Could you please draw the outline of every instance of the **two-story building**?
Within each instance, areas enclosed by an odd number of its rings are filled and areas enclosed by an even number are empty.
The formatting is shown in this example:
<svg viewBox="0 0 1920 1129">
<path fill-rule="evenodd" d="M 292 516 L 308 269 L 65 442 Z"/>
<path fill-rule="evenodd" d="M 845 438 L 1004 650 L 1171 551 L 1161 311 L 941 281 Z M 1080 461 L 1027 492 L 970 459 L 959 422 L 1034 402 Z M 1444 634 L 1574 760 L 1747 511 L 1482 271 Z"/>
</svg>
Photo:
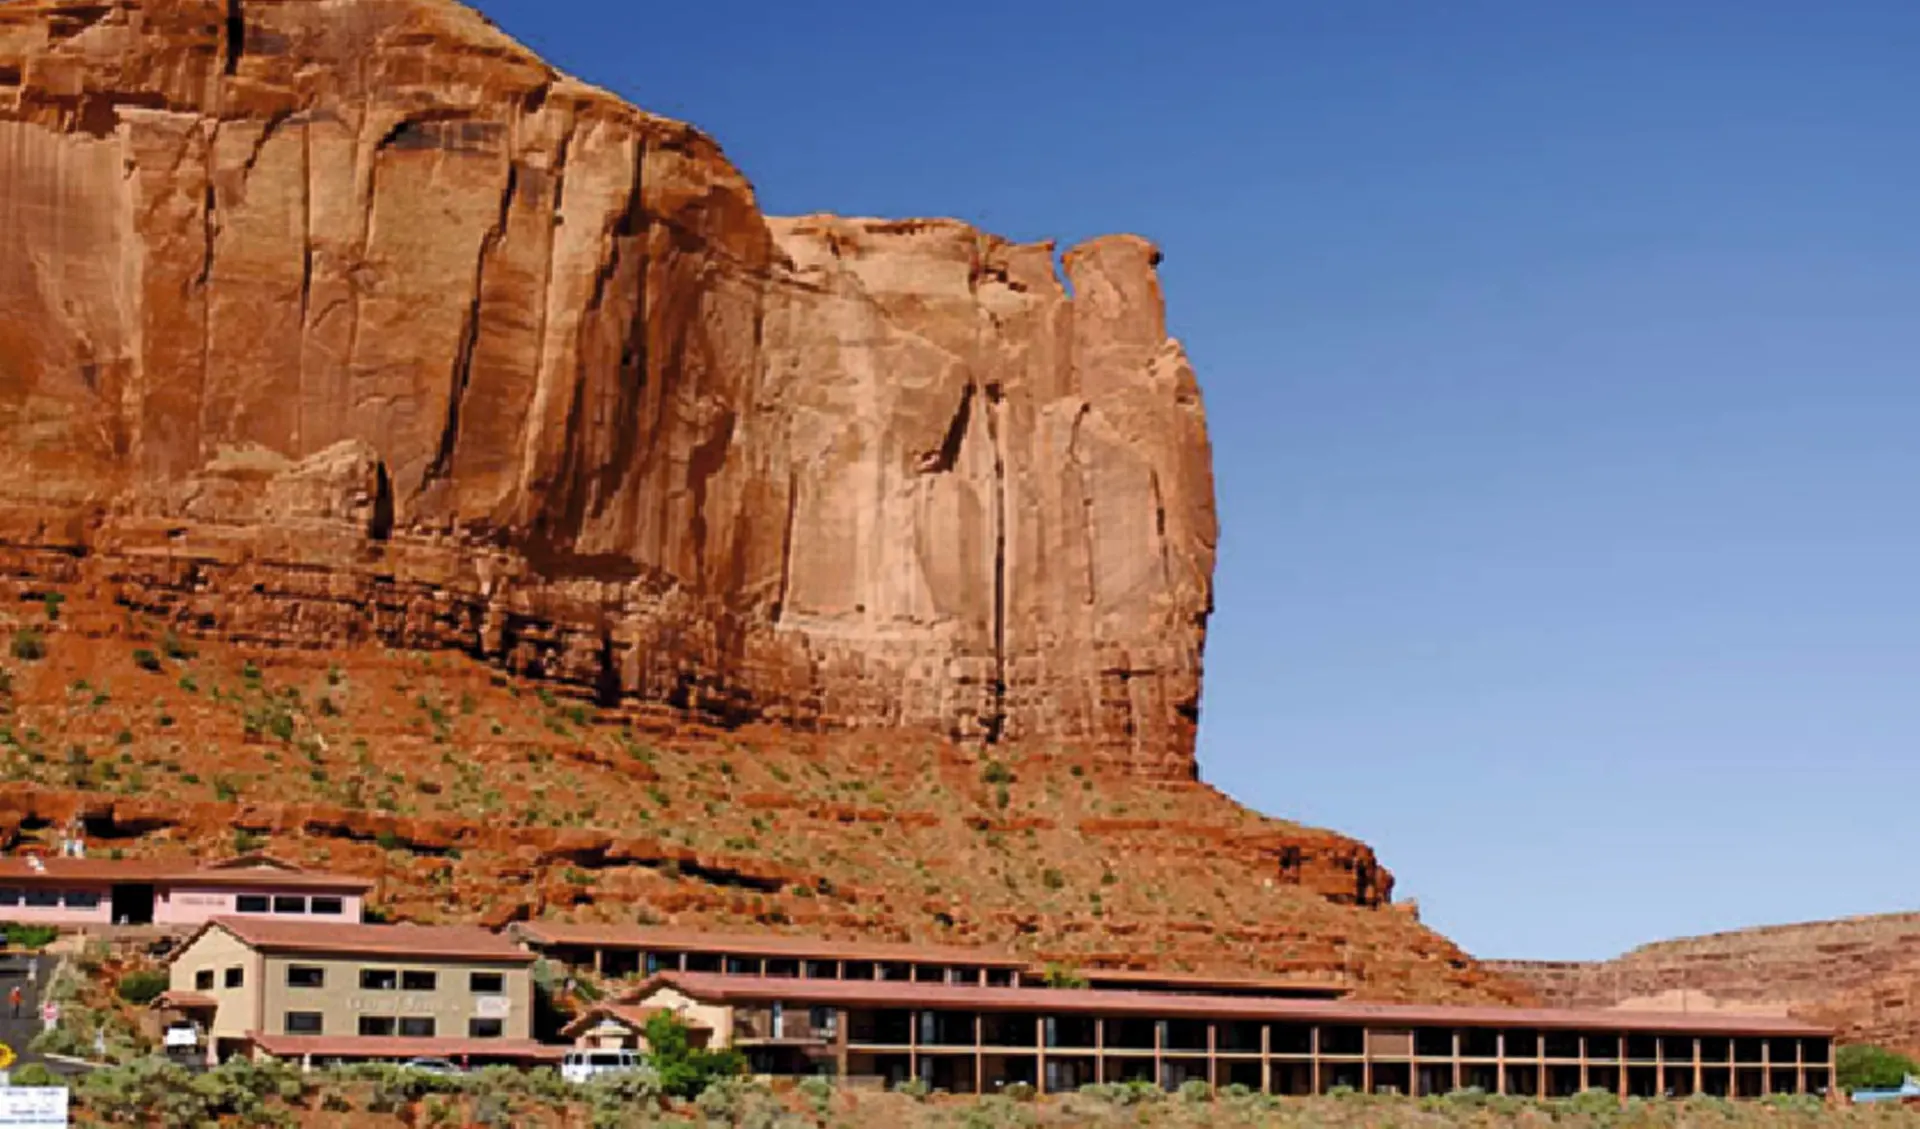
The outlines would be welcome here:
<svg viewBox="0 0 1920 1129">
<path fill-rule="evenodd" d="M 1565 1097 L 1595 1089 L 1627 1097 L 1686 1097 L 1696 1093 L 1735 1098 L 1827 1092 L 1832 1083 L 1833 1031 L 1789 1018 L 1728 1014 L 1401 1005 L 1290 998 L 795 979 L 667 972 L 593 1012 L 574 1034 L 581 1040 L 640 1026 L 659 1010 L 672 1010 L 713 1046 L 738 1048 L 762 1075 L 824 1074 L 891 1085 L 910 1078 L 953 1093 L 989 1092 L 1018 1082 L 1052 1093 L 1096 1082 L 1142 1082 L 1172 1090 L 1194 1081 L 1290 1095 L 1325 1093 L 1338 1088 L 1427 1096 L 1467 1089 L 1531 1097 Z"/>
<path fill-rule="evenodd" d="M 197 1027 L 209 1062 L 244 1056 L 297 1060 L 310 1064 L 437 1057 L 472 1062 L 554 1062 L 562 1053 L 532 1040 L 534 955 L 510 939 L 478 927 L 322 923 L 318 921 L 232 916 L 208 921 L 169 961 L 170 988 L 160 1003 Z"/>
</svg>

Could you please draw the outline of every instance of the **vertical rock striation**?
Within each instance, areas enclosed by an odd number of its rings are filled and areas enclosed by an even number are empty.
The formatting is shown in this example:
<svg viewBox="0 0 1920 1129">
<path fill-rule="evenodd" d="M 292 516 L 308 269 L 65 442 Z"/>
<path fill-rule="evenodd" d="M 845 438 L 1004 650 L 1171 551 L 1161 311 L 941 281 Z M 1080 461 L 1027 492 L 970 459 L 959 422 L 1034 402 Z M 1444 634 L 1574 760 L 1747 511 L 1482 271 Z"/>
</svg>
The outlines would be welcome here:
<svg viewBox="0 0 1920 1129">
<path fill-rule="evenodd" d="M 1143 773 L 1189 775 L 1216 535 L 1208 444 L 1197 381 L 1164 323 L 1154 247 L 1135 237 L 1104 238 L 1066 251 L 1062 281 L 1051 244 L 1016 245 L 955 222 L 763 217 L 747 184 L 707 137 L 562 76 L 453 0 L 17 0 L 0 9 L 0 568 L 109 592 L 128 606 L 244 640 L 304 645 L 369 641 L 461 649 L 525 674 L 572 682 L 605 702 L 660 701 L 728 721 L 918 729 L 969 742 L 1071 744 Z"/>
</svg>

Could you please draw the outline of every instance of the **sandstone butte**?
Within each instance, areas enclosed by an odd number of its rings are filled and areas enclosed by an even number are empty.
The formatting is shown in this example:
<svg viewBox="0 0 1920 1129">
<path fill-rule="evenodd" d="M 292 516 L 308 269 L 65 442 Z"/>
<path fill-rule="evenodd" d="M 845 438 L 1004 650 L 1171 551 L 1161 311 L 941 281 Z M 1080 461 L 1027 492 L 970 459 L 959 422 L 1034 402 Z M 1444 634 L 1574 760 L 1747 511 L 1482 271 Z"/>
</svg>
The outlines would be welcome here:
<svg viewBox="0 0 1920 1129">
<path fill-rule="evenodd" d="M 383 897 L 404 911 L 633 916 L 635 901 L 692 919 L 731 917 L 918 936 L 931 929 L 1069 955 L 1351 976 L 1370 994 L 1475 999 L 1522 996 L 1390 904 L 1391 878 L 1362 843 L 1252 816 L 1197 782 L 1193 749 L 1217 536 L 1209 446 L 1196 375 L 1166 328 L 1154 245 L 1123 235 L 1071 247 L 1012 243 L 953 221 L 768 217 L 713 140 L 561 74 L 453 0 L 15 0 L 0 7 L 0 571 L 12 608 L 48 607 L 51 658 L 14 671 L 10 837 L 77 815 L 133 853 L 242 833 L 383 876 Z M 1017 864 L 1078 904 L 1047 915 L 979 894 L 972 840 L 1025 840 Z M 390 718 L 420 687 L 393 654 L 457 657 L 461 671 L 430 676 L 492 717 L 490 728 L 432 705 L 432 734 Z M 167 630 L 198 640 L 197 671 L 152 693 L 112 640 Z M 681 769 L 706 810 L 676 834 L 611 810 Z M 784 764 L 855 766 L 919 807 L 889 810 L 795 784 Z M 664 716 L 647 738 L 675 768 L 645 768 L 607 751 L 607 726 Z M 594 818 L 495 815 L 497 802 L 556 803 L 526 765 L 543 765 Z M 591 706 L 590 742 L 549 710 L 530 724 L 521 686 Z M 920 873 L 882 875 L 860 892 L 866 823 Z M 751 753 L 723 788 L 689 756 Z M 988 760 L 1020 765 L 1016 796 L 980 782 Z M 772 838 L 816 844 L 811 859 L 770 859 Z M 264 741 L 301 749 L 313 768 L 291 769 Z M 1171 892 L 1115 910 L 1134 885 Z M 1042 782 L 1084 804 L 1027 795 Z M 129 679 L 157 713 L 127 705 Z"/>
</svg>

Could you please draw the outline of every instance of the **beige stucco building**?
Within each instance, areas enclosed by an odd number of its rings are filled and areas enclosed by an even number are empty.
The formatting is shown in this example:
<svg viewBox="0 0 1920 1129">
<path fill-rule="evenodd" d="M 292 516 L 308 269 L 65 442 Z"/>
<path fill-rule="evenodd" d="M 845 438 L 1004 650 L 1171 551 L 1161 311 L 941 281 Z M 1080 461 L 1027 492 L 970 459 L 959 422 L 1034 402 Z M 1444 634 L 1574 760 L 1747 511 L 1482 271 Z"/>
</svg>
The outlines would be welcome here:
<svg viewBox="0 0 1920 1129">
<path fill-rule="evenodd" d="M 437 1057 L 475 1061 L 529 1061 L 555 1058 L 559 1052 L 532 1042 L 533 954 L 509 939 L 479 928 L 321 923 L 226 917 L 208 922 L 171 960 L 165 1005 L 197 1025 L 210 1062 L 245 1055 L 319 1062 Z"/>
</svg>

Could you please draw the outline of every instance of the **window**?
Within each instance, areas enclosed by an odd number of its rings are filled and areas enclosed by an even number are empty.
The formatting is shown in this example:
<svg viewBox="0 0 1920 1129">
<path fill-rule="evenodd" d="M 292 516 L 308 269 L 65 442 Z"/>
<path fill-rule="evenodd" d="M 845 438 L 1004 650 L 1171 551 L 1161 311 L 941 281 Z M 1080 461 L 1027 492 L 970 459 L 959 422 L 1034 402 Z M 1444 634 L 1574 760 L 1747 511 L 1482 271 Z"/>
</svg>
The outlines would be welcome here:
<svg viewBox="0 0 1920 1129">
<path fill-rule="evenodd" d="M 365 1037 L 393 1036 L 396 1026 L 396 1020 L 392 1017 L 373 1016 L 361 1015 L 358 1021 L 358 1035 Z"/>
<path fill-rule="evenodd" d="M 21 904 L 22 898 L 22 891 L 18 888 L 0 888 L 0 905 L 9 906 L 17 906 Z"/>
<path fill-rule="evenodd" d="M 102 898 L 98 891 L 84 890 L 69 890 L 64 893 L 63 900 L 67 908 L 86 909 L 95 909 L 101 904 Z"/>
<path fill-rule="evenodd" d="M 287 1012 L 284 1017 L 284 1033 L 292 1035 L 318 1035 L 323 1033 L 323 1018 L 320 1012 Z"/>
<path fill-rule="evenodd" d="M 837 1012 L 834 1008 L 816 1006 L 809 1009 L 809 1026 L 812 1031 L 830 1038 L 834 1035 L 837 1024 Z"/>
<path fill-rule="evenodd" d="M 420 971 L 410 970 L 401 973 L 401 986 L 403 990 L 429 992 L 437 989 L 437 974 L 430 971 Z"/>
<path fill-rule="evenodd" d="M 498 1019 L 489 1019 L 475 1018 L 468 1021 L 468 1037 L 478 1039 L 502 1038 L 504 1032 L 503 1020 Z"/>
<path fill-rule="evenodd" d="M 295 965 L 288 968 L 285 981 L 289 987 L 302 988 L 323 988 L 325 984 L 325 969 L 320 967 Z"/>
<path fill-rule="evenodd" d="M 263 895 L 239 895 L 236 900 L 236 908 L 239 913 L 248 914 L 270 913 L 270 899 Z"/>
<path fill-rule="evenodd" d="M 648 977 L 678 966 L 676 962 L 670 963 L 668 955 L 655 952 L 646 952 L 644 956 L 644 970 Z"/>
<path fill-rule="evenodd" d="M 343 900 L 338 897 L 317 896 L 312 899 L 310 905 L 311 913 L 317 915 L 340 916 L 344 911 Z"/>
<path fill-rule="evenodd" d="M 240 966 L 225 968 L 224 977 L 224 986 L 230 989 L 244 987 L 244 967 Z"/>
<path fill-rule="evenodd" d="M 39 908 L 56 908 L 60 903 L 60 891 L 56 890 L 39 888 L 30 888 L 25 891 L 24 901 L 27 906 Z"/>
<path fill-rule="evenodd" d="M 470 991 L 475 994 L 502 994 L 504 990 L 504 974 L 475 972 L 470 975 Z"/>
<path fill-rule="evenodd" d="M 305 914 L 307 910 L 307 900 L 304 896 L 278 895 L 273 898 L 273 912 L 277 914 L 288 914 L 292 915 Z"/>
<path fill-rule="evenodd" d="M 194 982 L 195 990 L 204 992 L 213 990 L 215 983 L 215 972 L 210 969 L 203 969 L 196 972 Z"/>
<path fill-rule="evenodd" d="M 436 1023 L 434 1017 L 404 1017 L 399 1020 L 399 1034 L 404 1037 L 425 1038 L 430 1038 L 434 1036 L 436 1031 Z"/>
<path fill-rule="evenodd" d="M 360 973 L 360 987 L 364 990 L 378 990 L 383 991 L 394 990 L 397 986 L 397 972 L 392 969 L 362 969 Z"/>
</svg>

